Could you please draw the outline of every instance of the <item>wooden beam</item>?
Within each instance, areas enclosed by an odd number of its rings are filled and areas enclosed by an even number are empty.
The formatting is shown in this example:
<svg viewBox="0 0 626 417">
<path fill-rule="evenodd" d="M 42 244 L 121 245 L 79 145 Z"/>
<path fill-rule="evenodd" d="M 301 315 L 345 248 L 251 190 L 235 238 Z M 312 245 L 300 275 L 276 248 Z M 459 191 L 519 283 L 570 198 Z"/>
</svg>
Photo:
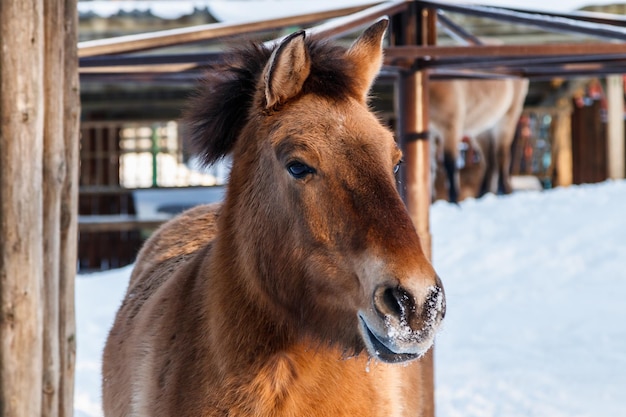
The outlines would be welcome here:
<svg viewBox="0 0 626 417">
<path fill-rule="evenodd" d="M 80 69 L 80 74 L 147 74 L 154 73 L 158 74 L 163 73 L 176 73 L 191 70 L 199 67 L 199 64 L 195 63 L 180 63 L 168 64 L 165 63 L 161 64 L 139 65 L 125 65 L 96 67 L 84 67 Z"/>
<path fill-rule="evenodd" d="M 145 228 L 146 229 L 155 229 L 168 220 L 167 218 L 143 219 L 133 215 L 86 215 L 82 216 L 79 216 L 79 224 L 80 232 L 99 232 L 122 231 L 127 231 Z"/>
</svg>

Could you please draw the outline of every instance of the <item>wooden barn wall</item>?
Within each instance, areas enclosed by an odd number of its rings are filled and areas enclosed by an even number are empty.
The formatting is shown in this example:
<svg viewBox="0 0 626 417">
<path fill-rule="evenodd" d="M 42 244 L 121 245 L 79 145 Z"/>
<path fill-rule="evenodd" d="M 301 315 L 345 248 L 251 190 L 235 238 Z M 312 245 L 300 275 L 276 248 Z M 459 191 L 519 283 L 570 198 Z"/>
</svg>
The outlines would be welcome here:
<svg viewBox="0 0 626 417">
<path fill-rule="evenodd" d="M 588 105 L 581 106 L 573 105 L 574 109 L 572 115 L 572 149 L 573 171 L 573 180 L 574 184 L 590 183 L 595 183 L 603 181 L 607 179 L 608 173 L 607 166 L 608 162 L 607 155 L 607 127 L 603 115 L 603 111 L 601 101 L 595 100 Z"/>
<path fill-rule="evenodd" d="M 136 212 L 131 192 L 121 188 L 119 176 L 120 160 L 119 125 L 108 123 L 85 123 L 81 129 L 81 158 L 80 184 L 82 191 L 79 197 L 79 215 L 134 215 Z M 143 240 L 139 230 L 113 230 L 109 231 L 81 231 L 79 235 L 78 263 L 80 272 L 118 268 L 133 262 Z"/>
</svg>

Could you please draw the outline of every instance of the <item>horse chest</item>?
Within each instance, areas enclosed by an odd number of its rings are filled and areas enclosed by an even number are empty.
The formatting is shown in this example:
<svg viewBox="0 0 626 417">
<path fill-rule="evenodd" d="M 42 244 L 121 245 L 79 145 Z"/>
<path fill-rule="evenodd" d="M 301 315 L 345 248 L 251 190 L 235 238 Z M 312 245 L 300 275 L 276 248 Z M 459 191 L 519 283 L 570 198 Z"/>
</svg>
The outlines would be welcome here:
<svg viewBox="0 0 626 417">
<path fill-rule="evenodd" d="M 394 417 L 413 416 L 417 414 L 416 391 L 410 393 L 410 386 L 404 386 L 406 368 L 375 363 L 370 364 L 365 358 L 339 359 L 335 351 L 332 359 L 326 358 L 319 351 L 309 357 L 284 354 L 278 355 L 266 364 L 256 375 L 252 381 L 248 381 L 232 391 L 237 393 L 231 399 L 231 403 L 225 405 L 230 409 L 229 416 L 237 416 L 316 417 L 329 416 Z"/>
</svg>

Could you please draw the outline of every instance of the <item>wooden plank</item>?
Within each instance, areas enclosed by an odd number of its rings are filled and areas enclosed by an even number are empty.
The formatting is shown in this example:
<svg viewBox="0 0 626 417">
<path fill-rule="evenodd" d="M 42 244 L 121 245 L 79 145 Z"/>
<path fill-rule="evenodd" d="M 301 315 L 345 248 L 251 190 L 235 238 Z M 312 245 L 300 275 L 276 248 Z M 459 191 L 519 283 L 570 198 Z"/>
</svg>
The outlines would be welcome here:
<svg viewBox="0 0 626 417">
<path fill-rule="evenodd" d="M 164 217 L 148 219 L 142 218 L 135 215 L 83 215 L 79 216 L 79 226 L 80 232 L 98 232 L 121 231 L 135 230 L 144 228 L 147 229 L 155 229 L 169 219 L 169 217 Z"/>
<path fill-rule="evenodd" d="M 133 65 L 108 66 L 98 67 L 84 67 L 80 69 L 80 74 L 100 74 L 104 73 L 111 74 L 146 73 L 157 73 L 180 72 L 191 70 L 199 67 L 200 63 L 180 63 L 170 64 L 165 63 L 161 64 Z"/>
<path fill-rule="evenodd" d="M 43 233 L 42 213 L 43 201 L 41 184 L 43 149 L 43 92 L 42 76 L 44 72 L 43 57 L 44 34 L 43 19 L 43 0 L 5 1 L 0 8 L 0 242 L 0 416 L 32 417 L 41 415 L 42 369 L 42 307 L 43 247 L 41 238 Z"/>
</svg>

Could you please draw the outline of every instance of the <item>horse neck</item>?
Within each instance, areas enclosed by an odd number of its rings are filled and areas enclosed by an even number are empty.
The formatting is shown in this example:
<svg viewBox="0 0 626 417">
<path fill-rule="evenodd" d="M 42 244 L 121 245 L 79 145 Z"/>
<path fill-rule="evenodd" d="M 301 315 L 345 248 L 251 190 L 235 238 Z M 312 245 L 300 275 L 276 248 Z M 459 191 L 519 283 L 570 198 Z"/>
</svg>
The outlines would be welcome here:
<svg viewBox="0 0 626 417">
<path fill-rule="evenodd" d="M 373 381 L 364 375 L 369 369 L 369 363 L 366 355 L 346 359 L 339 348 L 311 340 L 296 330 L 288 319 L 282 318 L 253 291 L 248 288 L 246 271 L 234 266 L 227 255 L 219 259 L 205 265 L 212 271 L 221 271 L 221 275 L 213 275 L 206 282 L 207 315 L 210 326 L 204 333 L 209 335 L 210 355 L 214 358 L 207 364 L 218 370 L 219 383 L 236 396 L 228 399 L 228 407 L 237 406 L 232 415 L 298 416 L 357 415 L 365 416 L 376 415 L 374 400 L 380 395 L 373 388 Z M 235 253 L 232 246 L 221 237 L 215 243 L 214 252 L 208 259 Z M 198 360 L 195 366 L 202 366 Z M 315 401 L 310 400 L 315 394 Z"/>
<path fill-rule="evenodd" d="M 261 362 L 265 358 L 285 349 L 296 337 L 293 324 L 285 316 L 254 284 L 258 279 L 255 268 L 248 265 L 243 261 L 242 249 L 237 243 L 241 238 L 236 237 L 237 219 L 229 219 L 228 210 L 223 210 L 219 220 L 219 234 L 214 242 L 211 256 L 204 260 L 203 270 L 208 279 L 204 279 L 203 300 L 207 318 L 207 334 L 211 335 L 212 348 L 223 363 L 225 368 L 229 366 L 227 362 L 235 363 L 239 368 L 243 364 L 253 365 L 254 361 Z"/>
</svg>

